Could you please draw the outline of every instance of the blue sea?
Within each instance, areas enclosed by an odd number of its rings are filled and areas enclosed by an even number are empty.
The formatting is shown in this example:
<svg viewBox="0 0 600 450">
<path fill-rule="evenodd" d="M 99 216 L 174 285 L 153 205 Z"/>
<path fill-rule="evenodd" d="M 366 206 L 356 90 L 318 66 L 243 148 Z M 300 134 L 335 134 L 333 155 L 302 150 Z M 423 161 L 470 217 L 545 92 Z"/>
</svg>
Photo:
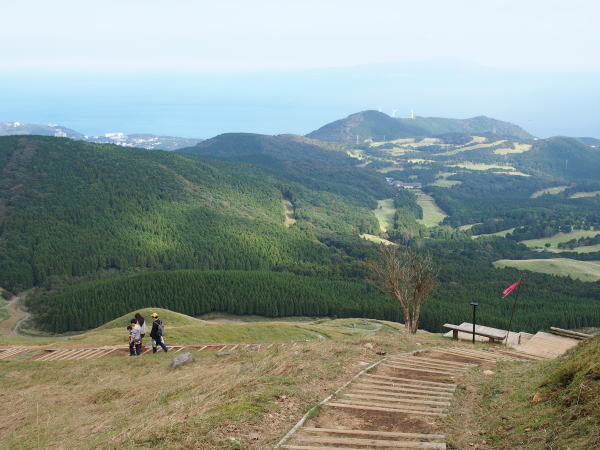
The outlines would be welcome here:
<svg viewBox="0 0 600 450">
<path fill-rule="evenodd" d="M 45 73 L 36 71 L 0 74 L 0 121 L 16 121 L 25 123 L 60 124 L 91 136 L 118 131 L 128 133 L 143 132 L 184 137 L 207 138 L 224 132 L 289 133 L 305 134 L 329 122 L 366 109 L 378 109 L 391 115 L 407 116 L 413 108 L 416 115 L 463 118 L 484 115 L 516 123 L 537 136 L 567 135 L 600 137 L 600 77 L 596 74 L 555 73 L 507 71 L 468 65 L 422 63 L 418 64 L 388 64 L 329 69 L 232 73 L 151 73 L 147 72 L 109 73 Z"/>
</svg>

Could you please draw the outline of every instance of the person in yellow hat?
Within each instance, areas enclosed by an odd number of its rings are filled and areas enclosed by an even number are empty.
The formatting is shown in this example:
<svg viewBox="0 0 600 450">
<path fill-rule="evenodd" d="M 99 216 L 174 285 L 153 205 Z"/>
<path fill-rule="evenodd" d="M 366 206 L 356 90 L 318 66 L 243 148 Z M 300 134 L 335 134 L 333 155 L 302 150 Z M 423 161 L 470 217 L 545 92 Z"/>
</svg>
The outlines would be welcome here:
<svg viewBox="0 0 600 450">
<path fill-rule="evenodd" d="M 153 353 L 157 353 L 157 347 L 160 345 L 164 352 L 168 352 L 168 347 L 165 345 L 163 336 L 164 334 L 164 326 L 157 313 L 152 313 L 152 318 L 153 322 L 151 331 L 150 336 L 152 339 L 152 343 Z"/>
</svg>

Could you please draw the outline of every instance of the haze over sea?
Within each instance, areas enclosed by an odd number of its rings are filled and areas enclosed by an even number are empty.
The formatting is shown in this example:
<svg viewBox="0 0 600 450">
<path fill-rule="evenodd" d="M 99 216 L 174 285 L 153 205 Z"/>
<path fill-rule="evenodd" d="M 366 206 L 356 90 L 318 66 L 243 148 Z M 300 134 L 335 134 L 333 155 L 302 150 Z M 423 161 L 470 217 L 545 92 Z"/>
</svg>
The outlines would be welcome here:
<svg viewBox="0 0 600 450">
<path fill-rule="evenodd" d="M 330 121 L 363 109 L 380 109 L 390 115 L 394 109 L 398 117 L 408 115 L 413 107 L 416 115 L 463 118 L 485 115 L 519 124 L 536 136 L 543 137 L 562 135 L 600 137 L 600 92 L 599 73 L 595 70 L 573 73 L 568 71 L 500 68 L 438 61 L 430 62 L 366 64 L 361 66 L 313 69 L 286 69 L 223 71 L 206 70 L 190 72 L 113 70 L 104 73 L 79 71 L 4 70 L 0 77 L 0 121 L 17 121 L 27 123 L 57 123 L 89 135 L 118 131 L 205 138 L 221 133 L 241 131 L 272 134 L 285 133 L 305 134 Z"/>
</svg>

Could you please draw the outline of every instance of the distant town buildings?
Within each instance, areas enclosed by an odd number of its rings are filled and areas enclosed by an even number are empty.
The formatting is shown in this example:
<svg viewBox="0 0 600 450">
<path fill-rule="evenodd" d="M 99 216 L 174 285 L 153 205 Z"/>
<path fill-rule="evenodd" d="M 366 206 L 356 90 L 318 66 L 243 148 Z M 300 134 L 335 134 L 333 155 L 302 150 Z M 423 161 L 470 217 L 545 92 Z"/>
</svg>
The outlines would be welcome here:
<svg viewBox="0 0 600 450">
<path fill-rule="evenodd" d="M 421 189 L 422 187 L 422 183 L 416 182 L 412 183 L 408 183 L 397 180 L 395 180 L 391 177 L 386 177 L 386 182 L 390 185 L 396 187 L 400 189 Z"/>
</svg>

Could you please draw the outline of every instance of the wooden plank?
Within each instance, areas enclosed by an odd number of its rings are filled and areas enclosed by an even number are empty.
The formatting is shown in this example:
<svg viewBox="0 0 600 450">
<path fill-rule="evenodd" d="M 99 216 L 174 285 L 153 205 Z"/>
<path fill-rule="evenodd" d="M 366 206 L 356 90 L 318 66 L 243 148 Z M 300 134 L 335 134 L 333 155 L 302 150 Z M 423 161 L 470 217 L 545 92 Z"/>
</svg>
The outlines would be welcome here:
<svg viewBox="0 0 600 450">
<path fill-rule="evenodd" d="M 35 360 L 37 361 L 44 361 L 50 356 L 56 353 L 55 351 L 47 351 L 46 349 L 46 353 L 41 356 L 40 357 Z"/>
<path fill-rule="evenodd" d="M 106 349 L 100 348 L 95 348 L 97 349 L 93 349 L 93 351 L 87 355 L 81 358 L 82 359 L 92 359 L 98 355 L 101 355 L 104 351 Z"/>
<path fill-rule="evenodd" d="M 436 395 L 443 396 L 452 397 L 453 395 L 452 393 L 440 391 L 433 391 L 410 386 L 410 387 L 399 385 L 390 385 L 382 384 L 375 382 L 368 382 L 360 385 L 367 386 L 375 388 L 378 388 L 401 392 L 408 392 L 415 393 Z"/>
<path fill-rule="evenodd" d="M 325 405 L 330 407 L 339 408 L 352 409 L 368 411 L 389 412 L 393 412 L 398 413 L 419 415 L 434 416 L 447 416 L 447 414 L 443 413 L 410 410 L 397 408 L 360 406 L 361 405 L 354 405 L 341 403 L 330 402 Z"/>
<path fill-rule="evenodd" d="M 555 327 L 550 327 L 550 329 L 551 333 L 561 335 L 572 338 L 580 340 L 586 339 L 590 337 L 592 337 L 592 335 L 573 331 L 559 328 Z"/>
<path fill-rule="evenodd" d="M 412 371 L 437 375 L 451 376 L 456 376 L 460 375 L 459 373 L 430 369 L 420 369 L 420 368 L 407 365 L 397 365 L 382 363 L 381 366 L 383 367 L 387 367 L 399 370 L 407 371 Z"/>
<path fill-rule="evenodd" d="M 353 447 L 343 447 L 321 446 L 299 445 L 293 445 L 288 444 L 284 445 L 281 445 L 280 448 L 292 449 L 301 450 L 364 450 L 364 449 Z"/>
<path fill-rule="evenodd" d="M 101 355 L 104 351 L 104 349 L 100 348 L 96 348 L 98 349 L 95 349 L 90 353 L 81 358 L 82 359 L 92 359 L 98 355 Z"/>
<path fill-rule="evenodd" d="M 54 352 L 48 356 L 45 360 L 46 361 L 51 361 L 59 359 L 61 359 L 63 356 L 68 355 L 73 352 L 70 350 L 57 350 L 59 351 Z"/>
<path fill-rule="evenodd" d="M 477 335 L 499 340 L 505 339 L 507 331 L 501 332 L 494 331 L 486 328 L 479 325 L 475 325 L 475 335 Z M 473 324 L 461 325 L 459 326 L 451 324 L 444 324 L 443 327 L 454 331 L 466 333 L 473 334 Z"/>
<path fill-rule="evenodd" d="M 456 347 L 449 347 L 444 350 L 456 351 L 460 351 L 459 352 L 477 355 L 479 356 L 493 358 L 497 356 L 498 355 L 494 353 L 489 351 L 483 350 L 479 350 L 474 348 Z"/>
<path fill-rule="evenodd" d="M 476 355 L 468 353 L 457 351 L 452 350 L 448 350 L 444 349 L 446 350 L 438 350 L 436 351 L 442 354 L 446 354 L 448 356 L 460 357 L 467 358 L 476 359 L 481 361 L 490 362 L 494 363 L 497 362 L 495 359 L 489 358 L 485 356 Z"/>
<path fill-rule="evenodd" d="M 350 399 L 338 398 L 335 403 L 350 404 L 352 405 L 382 407 L 397 408 L 413 411 L 424 411 L 441 413 L 446 412 L 447 408 L 426 406 L 421 406 L 404 404 L 400 405 L 394 404 L 394 402 L 372 401 L 368 401 L 356 399 Z"/>
<path fill-rule="evenodd" d="M 72 355 L 72 357 L 66 359 L 77 360 L 83 359 L 87 356 L 88 356 L 96 351 L 96 349 L 84 349 L 84 350 L 75 355 Z"/>
<path fill-rule="evenodd" d="M 375 439 L 346 438 L 338 437 L 304 436 L 296 436 L 295 440 L 304 443 L 326 444 L 341 445 L 351 445 L 367 447 L 413 449 L 446 449 L 446 444 L 444 443 L 409 441 L 381 440 Z"/>
<path fill-rule="evenodd" d="M 428 362 L 424 362 L 416 361 L 408 359 L 404 359 L 400 360 L 386 360 L 396 364 L 407 365 L 414 366 L 418 368 L 428 368 L 447 371 L 452 372 L 459 374 L 463 373 L 469 369 L 465 368 L 461 368 L 453 366 L 448 366 L 441 364 L 436 364 Z"/>
<path fill-rule="evenodd" d="M 370 389 L 356 389 L 352 388 L 348 393 L 371 394 L 389 396 L 395 398 L 408 398 L 428 400 L 451 400 L 451 397 L 430 395 L 417 394 L 394 392 L 389 392 L 384 390 Z"/>
<path fill-rule="evenodd" d="M 6 350 L 1 353 L 0 354 L 0 359 L 5 360 L 6 360 L 26 350 L 27 349 L 23 347 L 21 348 L 13 348 Z"/>
<path fill-rule="evenodd" d="M 444 360 L 431 357 L 417 356 L 412 357 L 412 359 L 417 361 L 421 360 L 435 362 L 451 365 L 451 366 L 464 367 L 469 369 L 477 366 L 476 364 L 470 363 L 451 361 Z"/>
<path fill-rule="evenodd" d="M 452 369 L 460 371 L 463 373 L 477 366 L 473 365 L 458 365 L 452 364 L 446 361 L 440 360 L 431 360 L 420 357 L 413 357 L 405 360 L 405 361 L 421 365 L 425 365 L 429 367 L 436 367 L 444 369 Z"/>
<path fill-rule="evenodd" d="M 420 385 L 428 385 L 433 387 L 444 388 L 444 389 L 454 391 L 457 385 L 453 383 L 449 383 L 433 381 L 425 380 L 417 380 L 409 378 L 401 377 L 393 377 L 380 375 L 370 374 L 366 374 L 365 376 L 376 378 L 398 381 L 417 383 Z"/>
<path fill-rule="evenodd" d="M 465 367 L 460 367 L 449 365 L 445 365 L 441 363 L 434 363 L 426 361 L 420 361 L 413 359 L 406 358 L 404 359 L 390 359 L 386 361 L 396 364 L 407 365 L 413 365 L 418 367 L 438 369 L 450 371 L 453 371 L 457 373 L 463 373 L 470 369 Z"/>
<path fill-rule="evenodd" d="M 379 401 L 384 401 L 392 403 L 397 403 L 417 405 L 447 406 L 446 407 L 451 405 L 450 402 L 435 401 L 429 400 L 418 399 L 394 398 L 378 395 L 369 394 L 365 394 L 345 393 L 343 397 L 349 397 L 359 399 Z"/>
<path fill-rule="evenodd" d="M 338 434 L 355 435 L 378 436 L 394 438 L 393 437 L 413 439 L 429 439 L 431 440 L 444 439 L 447 437 L 443 434 L 408 433 L 398 432 L 391 432 L 367 430 L 346 429 L 334 428 L 336 429 L 326 428 L 302 427 L 300 431 L 308 432 Z"/>
</svg>

